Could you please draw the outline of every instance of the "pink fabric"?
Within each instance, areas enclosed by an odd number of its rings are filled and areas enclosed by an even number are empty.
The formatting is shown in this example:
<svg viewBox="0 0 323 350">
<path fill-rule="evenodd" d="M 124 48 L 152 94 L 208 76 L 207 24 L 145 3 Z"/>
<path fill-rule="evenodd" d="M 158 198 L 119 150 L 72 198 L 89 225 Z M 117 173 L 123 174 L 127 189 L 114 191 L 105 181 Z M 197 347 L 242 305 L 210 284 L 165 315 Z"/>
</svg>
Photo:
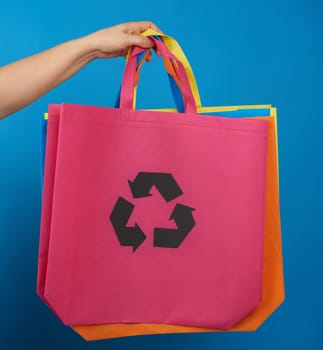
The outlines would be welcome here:
<svg viewBox="0 0 323 350">
<path fill-rule="evenodd" d="M 190 113 L 196 113 L 196 106 L 195 102 L 190 86 L 190 84 L 183 65 L 167 48 L 163 43 L 155 39 L 155 44 L 161 56 L 170 58 L 177 69 L 177 73 L 179 80 L 181 83 L 181 89 L 183 96 L 185 112 Z M 135 74 L 137 63 L 137 55 L 146 50 L 138 47 L 135 47 L 131 53 L 125 69 L 123 82 L 121 91 L 120 108 L 132 109 L 133 104 L 135 81 Z"/>
<path fill-rule="evenodd" d="M 265 201 L 267 129 L 267 121 L 213 117 L 201 117 L 194 113 L 174 113 L 131 110 L 127 108 L 118 109 L 67 104 L 49 106 L 49 112 L 41 232 L 38 284 L 38 293 L 67 325 L 113 323 L 160 323 L 228 329 L 249 313 L 259 304 L 261 296 L 262 265 Z M 128 181 L 133 181 L 140 172 L 171 174 L 183 193 L 167 203 L 156 186 L 152 186 L 150 196 L 134 199 Z M 193 219 L 195 224 L 178 248 L 154 246 L 154 228 L 171 228 L 175 231 L 178 225 L 170 217 L 177 203 L 194 209 L 184 224 Z M 110 217 L 120 196 L 135 205 L 126 227 L 139 226 L 147 238 L 136 248 L 121 245 Z"/>
</svg>

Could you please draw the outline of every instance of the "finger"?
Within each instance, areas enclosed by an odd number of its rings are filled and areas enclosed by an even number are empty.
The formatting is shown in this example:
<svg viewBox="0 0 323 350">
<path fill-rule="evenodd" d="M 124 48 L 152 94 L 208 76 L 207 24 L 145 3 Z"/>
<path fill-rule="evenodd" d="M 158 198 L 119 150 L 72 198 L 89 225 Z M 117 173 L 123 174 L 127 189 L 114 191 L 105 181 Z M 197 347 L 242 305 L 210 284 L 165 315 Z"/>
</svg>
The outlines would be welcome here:
<svg viewBox="0 0 323 350">
<path fill-rule="evenodd" d="M 129 23 L 130 26 L 132 30 L 131 30 L 133 34 L 140 34 L 148 29 L 151 29 L 161 33 L 163 32 L 152 22 L 150 21 L 141 21 L 139 22 L 135 22 Z"/>
<path fill-rule="evenodd" d="M 154 45 L 154 41 L 149 38 L 144 36 L 136 35 L 129 35 L 128 38 L 128 42 L 129 46 L 137 46 L 148 49 L 148 48 L 152 48 Z"/>
<path fill-rule="evenodd" d="M 151 29 L 161 33 L 163 32 L 152 22 L 150 21 L 144 21 L 142 22 L 137 22 L 138 28 L 140 30 L 140 34 L 141 33 L 147 30 L 147 29 Z"/>
<path fill-rule="evenodd" d="M 152 29 L 160 33 L 163 33 L 161 29 L 158 27 L 152 22 L 150 22 L 150 29 Z"/>
</svg>

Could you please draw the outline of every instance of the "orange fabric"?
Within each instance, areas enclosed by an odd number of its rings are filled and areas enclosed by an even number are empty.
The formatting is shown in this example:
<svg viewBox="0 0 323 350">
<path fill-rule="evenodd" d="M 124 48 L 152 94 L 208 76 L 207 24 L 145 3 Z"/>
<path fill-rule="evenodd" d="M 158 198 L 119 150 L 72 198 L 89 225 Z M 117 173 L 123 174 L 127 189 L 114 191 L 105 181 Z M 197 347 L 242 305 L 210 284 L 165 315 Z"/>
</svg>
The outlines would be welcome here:
<svg viewBox="0 0 323 350">
<path fill-rule="evenodd" d="M 149 53 L 149 51 L 146 51 L 146 52 L 142 58 L 137 68 L 137 70 L 135 76 L 135 86 L 137 86 L 140 76 L 140 73 L 142 66 L 145 62 L 148 57 Z"/>
<path fill-rule="evenodd" d="M 176 83 L 179 88 L 181 89 L 181 85 L 177 75 L 176 69 L 173 64 L 171 60 L 165 57 L 164 58 L 164 65 L 167 72 L 172 76 Z"/>
<path fill-rule="evenodd" d="M 279 199 L 278 176 L 277 148 L 276 139 L 276 117 L 260 117 L 257 119 L 267 119 L 269 124 L 268 137 L 267 183 L 266 196 L 265 230 L 264 245 L 263 289 L 262 302 L 258 307 L 229 331 L 253 331 L 257 329 L 284 300 L 284 285 L 281 238 Z M 114 338 L 137 335 L 179 333 L 208 332 L 216 332 L 220 330 L 215 329 L 192 327 L 164 324 L 106 324 L 102 325 L 93 325 L 73 326 L 72 328 L 80 335 L 87 340 L 93 340 Z"/>
</svg>

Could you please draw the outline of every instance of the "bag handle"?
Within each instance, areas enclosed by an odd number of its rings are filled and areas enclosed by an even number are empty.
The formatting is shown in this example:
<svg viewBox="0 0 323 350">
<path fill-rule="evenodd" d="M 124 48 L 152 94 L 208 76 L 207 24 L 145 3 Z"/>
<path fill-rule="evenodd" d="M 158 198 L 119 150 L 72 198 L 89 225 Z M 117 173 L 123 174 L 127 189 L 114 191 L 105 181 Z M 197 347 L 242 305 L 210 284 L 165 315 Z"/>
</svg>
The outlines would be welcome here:
<svg viewBox="0 0 323 350">
<path fill-rule="evenodd" d="M 163 41 L 171 53 L 177 57 L 182 63 L 185 68 L 195 101 L 196 105 L 198 108 L 202 106 L 199 91 L 195 77 L 193 71 L 187 58 L 184 52 L 178 42 L 173 38 L 165 34 L 156 31 L 151 29 L 149 29 L 144 32 L 140 35 L 149 36 L 157 36 L 161 37 Z"/>
<path fill-rule="evenodd" d="M 153 36 L 149 36 L 151 40 L 153 40 L 156 48 L 163 57 L 170 59 L 172 63 L 176 68 L 177 75 L 180 82 L 184 103 L 184 109 L 185 113 L 197 113 L 197 108 L 193 94 L 191 89 L 189 80 L 184 67 L 180 60 L 170 52 L 165 44 L 157 39 Z M 137 56 L 143 52 L 147 51 L 149 50 L 138 47 L 134 47 L 131 51 L 126 64 L 122 85 L 121 90 L 120 103 L 120 107 L 128 109 L 132 109 L 133 105 L 135 84 L 136 77 L 137 60 Z"/>
<path fill-rule="evenodd" d="M 164 57 L 164 66 L 167 72 L 168 77 L 174 101 L 177 108 L 178 112 L 184 112 L 184 104 L 182 96 L 180 84 L 176 71 L 176 67 L 174 67 L 170 59 Z M 135 79 L 134 100 L 133 109 L 136 109 L 136 103 L 137 85 L 139 80 L 141 68 L 145 61 L 147 57 L 148 51 L 147 52 L 143 52 L 137 56 L 137 65 Z M 120 108 L 120 98 L 121 86 L 120 86 L 116 100 L 115 104 L 115 108 Z M 163 40 L 162 39 L 158 37 L 159 40 Z"/>
<path fill-rule="evenodd" d="M 163 57 L 164 62 L 164 66 L 167 72 L 168 78 L 172 93 L 175 104 L 178 112 L 184 113 L 184 102 L 182 96 L 181 85 L 178 76 L 176 67 L 169 58 Z M 135 83 L 134 98 L 134 108 L 135 110 L 136 101 L 137 85 L 139 80 L 141 68 L 147 57 L 146 52 L 145 56 L 142 52 L 137 59 L 137 66 Z M 163 39 L 159 36 L 155 36 L 158 40 L 163 41 Z M 186 72 L 187 74 L 187 70 L 185 68 Z"/>
</svg>

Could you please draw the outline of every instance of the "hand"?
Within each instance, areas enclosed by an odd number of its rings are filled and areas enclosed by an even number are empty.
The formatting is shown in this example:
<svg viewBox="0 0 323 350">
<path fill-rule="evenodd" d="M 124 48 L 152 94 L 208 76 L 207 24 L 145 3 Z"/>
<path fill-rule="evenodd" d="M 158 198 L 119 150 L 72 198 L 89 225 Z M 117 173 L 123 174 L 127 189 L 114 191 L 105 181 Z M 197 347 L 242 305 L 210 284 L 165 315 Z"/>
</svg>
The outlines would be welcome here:
<svg viewBox="0 0 323 350">
<path fill-rule="evenodd" d="M 161 32 L 152 22 L 146 22 L 133 22 L 121 24 L 105 29 L 98 31 L 78 39 L 71 40 L 39 53 L 4 66 L 0 68 L 0 119 L 19 110 L 29 104 L 73 75 L 90 62 L 97 58 L 109 58 L 126 55 L 128 50 L 132 46 L 139 46 L 143 48 L 151 48 L 155 45 L 149 38 L 139 35 L 149 28 Z M 147 60 L 151 60 L 151 53 L 148 54 Z"/>
<path fill-rule="evenodd" d="M 155 45 L 149 38 L 139 35 L 147 29 L 152 29 L 161 32 L 152 22 L 147 21 L 145 22 L 132 22 L 121 24 L 95 32 L 83 38 L 85 39 L 95 53 L 97 58 L 109 58 L 121 56 L 126 56 L 128 49 L 132 46 L 139 46 L 143 48 L 151 48 Z M 147 60 L 150 60 L 151 56 L 150 54 Z"/>
</svg>

